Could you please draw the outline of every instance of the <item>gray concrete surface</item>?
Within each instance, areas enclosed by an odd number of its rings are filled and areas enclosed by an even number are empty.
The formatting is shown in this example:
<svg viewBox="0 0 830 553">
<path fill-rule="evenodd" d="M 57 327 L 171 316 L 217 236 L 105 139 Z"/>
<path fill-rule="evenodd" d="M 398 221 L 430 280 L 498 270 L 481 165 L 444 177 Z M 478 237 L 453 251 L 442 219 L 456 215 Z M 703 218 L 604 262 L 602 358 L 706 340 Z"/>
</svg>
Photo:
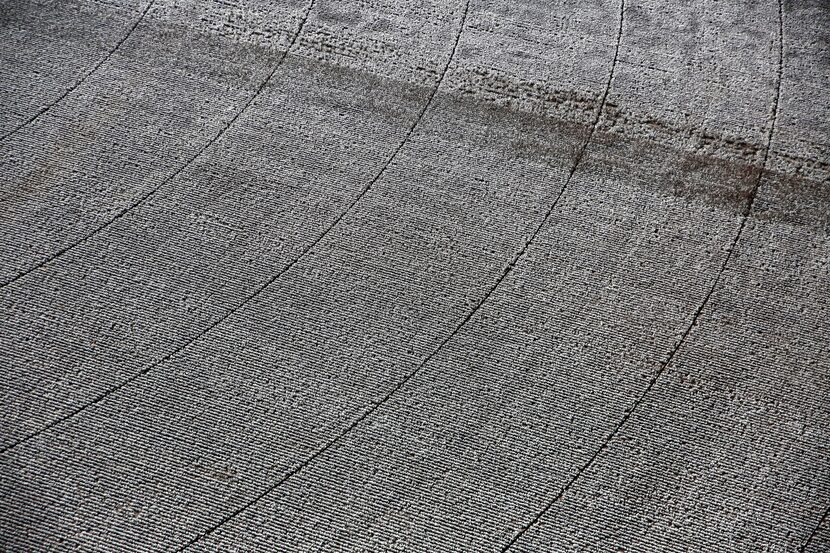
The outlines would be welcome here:
<svg viewBox="0 0 830 553">
<path fill-rule="evenodd" d="M 0 548 L 9 551 L 826 551 L 830 545 L 830 10 L 827 1 L 555 1 L 460 0 L 429 3 L 390 1 L 0 1 L 0 297 L 2 428 L 0 435 Z"/>
</svg>

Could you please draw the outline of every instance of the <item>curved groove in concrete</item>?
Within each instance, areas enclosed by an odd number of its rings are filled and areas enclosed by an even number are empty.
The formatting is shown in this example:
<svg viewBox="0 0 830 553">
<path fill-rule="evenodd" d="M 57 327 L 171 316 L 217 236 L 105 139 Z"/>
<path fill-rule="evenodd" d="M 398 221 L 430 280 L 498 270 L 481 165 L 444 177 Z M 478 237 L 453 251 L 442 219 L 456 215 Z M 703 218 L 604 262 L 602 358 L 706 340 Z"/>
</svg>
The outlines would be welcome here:
<svg viewBox="0 0 830 553">
<path fill-rule="evenodd" d="M 822 81 L 810 56 L 818 34 L 797 6 L 778 0 L 746 16 L 731 6 L 714 14 L 708 2 L 675 7 L 650 0 L 616 0 L 552 15 L 538 2 L 516 17 L 509 2 L 471 9 L 471 0 L 446 2 L 438 17 L 404 2 L 352 20 L 339 6 L 322 16 L 311 2 L 292 6 L 288 27 L 269 15 L 233 22 L 235 4 L 205 24 L 219 47 L 245 42 L 245 33 L 277 32 L 289 46 L 270 53 L 234 104 L 232 119 L 191 135 L 194 154 L 163 164 L 148 195 L 38 267 L 84 243 L 84 247 L 22 281 L 32 268 L 6 282 L 9 321 L 0 352 L 8 364 L 5 420 L 23 421 L 12 444 L 0 446 L 0 537 L 25 549 L 36 542 L 105 548 L 109 540 L 154 550 L 210 549 L 215 544 L 306 549 L 359 549 L 534 550 L 537 543 L 638 545 L 701 540 L 750 551 L 769 530 L 768 547 L 817 552 L 827 538 L 826 449 L 827 324 L 828 196 L 796 167 L 805 158 L 820 175 L 829 130 L 809 108 Z M 396 32 L 409 37 L 434 24 L 430 48 L 400 62 Z M 184 217 L 204 217 L 234 238 L 215 239 Z M 74 95 L 37 126 L 73 112 Z M 351 101 L 376 85 L 383 100 Z M 10 235 L 23 241 L 26 219 L 21 217 Z M 690 148 L 676 137 L 686 132 L 702 140 Z M 724 527 L 707 528 L 708 516 L 723 516 Z M 264 88 L 280 78 L 297 87 Z M 104 234 L 91 238 L 146 201 Z M 223 136 L 246 109 L 248 116 Z"/>
<path fill-rule="evenodd" d="M 302 259 L 337 226 L 340 221 L 352 210 L 383 175 L 411 137 L 434 99 L 455 56 L 469 5 L 468 0 L 464 5 L 464 9 L 459 29 L 450 54 L 436 84 L 403 138 L 375 175 L 327 227 L 296 256 L 279 271 L 258 286 L 239 303 L 197 334 L 192 338 L 159 359 L 128 378 L 102 392 L 90 401 L 83 404 L 35 432 L 29 434 L 9 444 L 0 451 L 0 455 L 5 453 L 85 411 L 148 373 L 156 367 L 164 363 L 206 336 L 215 328 L 257 297 L 267 288 L 285 274 Z M 301 30 L 310 12 L 312 1 L 305 16 Z M 292 43 L 292 46 L 299 35 L 299 30 Z M 257 92 L 258 93 L 264 88 L 264 84 Z M 269 77 L 275 73 L 276 67 Z M 159 185 L 151 194 L 158 190 Z"/>
<path fill-rule="evenodd" d="M 540 522 L 544 516 L 597 460 L 600 455 L 630 419 L 663 374 L 685 342 L 712 297 L 738 243 L 751 212 L 766 169 L 778 115 L 783 69 L 783 9 L 782 0 L 778 0 L 778 30 L 779 34 L 778 51 L 778 70 L 775 93 L 772 104 L 772 115 L 761 167 L 742 213 L 739 225 L 722 263 L 709 289 L 693 315 L 689 324 L 674 347 L 655 372 L 648 384 L 608 435 L 587 461 L 576 471 L 572 477 L 546 505 L 505 544 L 501 551 L 505 552 L 512 548 L 525 533 Z"/>
<path fill-rule="evenodd" d="M 332 230 L 360 200 L 380 178 L 410 138 L 431 104 L 440 87 L 455 56 L 460 39 L 463 32 L 469 7 L 470 0 L 465 0 L 462 15 L 452 48 L 451 52 L 435 86 L 423 107 L 405 136 L 393 153 L 384 164 L 373 179 L 364 187 L 351 203 L 327 229 L 313 242 L 303 249 L 302 253 L 241 304 L 234 311 L 236 311 L 260 293 L 268 286 L 289 270 Z M 176 550 L 181 552 L 205 538 L 256 504 L 311 462 L 340 439 L 343 435 L 360 422 L 365 416 L 359 419 L 342 434 L 326 444 L 303 462 L 287 473 L 283 477 L 254 497 L 225 516 L 217 522 Z"/>
<path fill-rule="evenodd" d="M 345 429 L 288 472 L 282 477 L 244 505 L 237 509 L 203 534 L 193 539 L 187 546 L 195 544 L 255 505 L 309 465 L 316 459 L 330 449 L 386 403 L 427 365 L 431 359 L 440 353 L 443 349 L 473 317 L 492 295 L 517 264 L 526 254 L 528 249 L 545 225 L 558 204 L 559 200 L 567 188 L 595 132 L 607 100 L 617 61 L 622 34 L 625 2 L 621 0 L 620 7 L 620 15 L 614 55 L 606 84 L 597 110 L 587 136 L 581 145 L 565 180 L 554 200 L 549 206 L 544 216 L 522 247 L 507 264 L 499 277 L 495 282 L 456 326 L 450 334 L 440 342 L 438 346 L 388 392 L 351 422 Z M 457 48 L 461 33 L 460 30 L 453 51 Z M 469 1 L 465 5 L 464 20 L 466 17 Z"/>
<path fill-rule="evenodd" d="M 799 553 L 804 553 L 813 541 L 818 534 L 821 528 L 830 515 L 830 505 L 828 505 L 827 509 L 826 509 L 813 529 L 807 537 L 803 542 L 799 549 Z"/>
<path fill-rule="evenodd" d="M 47 264 L 61 255 L 85 242 L 146 201 L 159 191 L 164 185 L 185 169 L 224 134 L 239 117 L 253 102 L 262 91 L 281 65 L 288 52 L 295 43 L 305 25 L 315 0 L 310 0 L 297 31 L 290 43 L 270 72 L 268 76 L 259 86 L 255 92 L 243 106 L 225 126 L 207 143 L 201 148 L 183 165 L 159 184 L 144 195 L 140 199 L 121 211 L 112 219 L 82 239 L 59 251 L 42 262 L 1 285 L 2 288 L 16 281 L 35 270 Z M 129 378 L 97 395 L 94 399 L 80 406 L 38 430 L 10 443 L 0 451 L 0 455 L 37 436 L 59 424 L 74 417 L 140 377 L 178 353 L 200 338 L 239 308 L 254 297 L 250 296 L 235 309 L 228 312 L 224 317 L 219 319 L 194 338 L 143 369 Z"/>
<path fill-rule="evenodd" d="M 34 114 L 12 129 L 4 134 L 0 136 L 0 143 L 23 129 L 35 121 L 51 109 L 79 87 L 94 73 L 108 61 L 121 47 L 129 38 L 144 19 L 156 0 L 149 0 L 139 15 L 123 36 L 108 52 L 103 58 L 96 63 L 93 67 L 55 99 L 44 106 Z M 0 284 L 1 288 L 12 281 Z"/>
<path fill-rule="evenodd" d="M 168 183 L 184 171 L 206 151 L 221 138 L 224 134 L 254 102 L 274 76 L 301 34 L 315 1 L 310 0 L 302 17 L 297 31 L 292 38 L 289 44 L 280 56 L 268 75 L 258 86 L 255 91 L 229 121 L 222 126 L 216 134 L 199 148 L 189 159 L 161 181 L 131 203 L 117 212 L 114 216 L 88 234 L 56 251 L 44 258 L 39 262 L 0 283 L 0 290 L 18 281 L 27 275 L 37 270 L 91 239 L 96 235 L 103 231 L 135 209 L 144 204 Z M 139 24 L 137 22 L 133 29 Z"/>
</svg>

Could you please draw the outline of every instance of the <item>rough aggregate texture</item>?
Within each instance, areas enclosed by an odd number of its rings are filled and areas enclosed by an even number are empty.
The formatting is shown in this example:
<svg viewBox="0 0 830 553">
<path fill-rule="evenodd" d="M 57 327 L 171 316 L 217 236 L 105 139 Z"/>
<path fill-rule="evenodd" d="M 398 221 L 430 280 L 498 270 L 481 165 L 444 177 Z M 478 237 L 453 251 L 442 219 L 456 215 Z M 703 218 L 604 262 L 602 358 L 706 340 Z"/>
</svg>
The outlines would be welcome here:
<svg viewBox="0 0 830 553">
<path fill-rule="evenodd" d="M 715 1 L 301 0 L 0 0 L 0 501 L 0 548 L 4 551 L 754 551 L 820 553 L 830 550 L 830 8 L 826 0 Z"/>
</svg>

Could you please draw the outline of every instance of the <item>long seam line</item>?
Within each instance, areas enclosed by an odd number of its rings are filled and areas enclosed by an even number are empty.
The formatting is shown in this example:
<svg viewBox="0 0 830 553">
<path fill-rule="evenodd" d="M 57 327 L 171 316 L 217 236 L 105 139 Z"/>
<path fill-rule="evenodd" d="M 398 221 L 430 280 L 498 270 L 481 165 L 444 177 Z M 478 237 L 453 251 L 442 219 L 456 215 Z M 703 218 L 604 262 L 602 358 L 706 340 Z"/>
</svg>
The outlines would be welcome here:
<svg viewBox="0 0 830 553">
<path fill-rule="evenodd" d="M 694 314 L 688 326 L 677 343 L 652 377 L 648 385 L 623 416 L 601 445 L 549 502 L 526 524 L 521 528 L 501 550 L 501 553 L 508 551 L 527 531 L 540 522 L 543 517 L 596 461 L 601 453 L 607 448 L 614 437 L 622 429 L 665 371 L 694 328 L 715 290 L 739 241 L 753 207 L 766 167 L 777 120 L 783 69 L 783 8 L 780 0 L 778 0 L 779 22 L 779 47 L 777 81 L 773 102 L 772 119 L 761 165 L 757 177 L 741 215 L 739 226 L 712 284 Z"/>
<path fill-rule="evenodd" d="M 0 137 L 0 142 L 5 140 L 33 122 L 50 110 L 80 86 L 115 54 L 133 33 L 149 11 L 155 0 L 150 0 L 141 13 L 128 30 L 128 31 L 105 56 L 94 67 L 54 100 L 39 110 L 32 116 L 5 134 Z"/>
<path fill-rule="evenodd" d="M 395 387 L 392 392 L 352 422 L 346 429 L 288 472 L 279 480 L 205 530 L 175 550 L 176 553 L 181 552 L 215 532 L 219 528 L 232 520 L 253 506 L 299 472 L 315 459 L 325 452 L 382 404 L 410 378 L 411 373 Z M 415 129 L 435 97 L 444 79 L 455 56 L 459 42 L 465 26 L 470 0 L 466 0 L 464 6 L 459 28 L 449 57 L 438 80 L 429 97 L 405 137 L 375 177 L 363 189 L 360 194 L 340 216 L 319 238 L 302 253 L 300 257 L 324 237 L 334 226 L 359 200 L 382 175 L 412 135 Z M 280 273 L 286 272 L 299 258 Z M 434 355 L 437 351 L 427 358 L 421 365 Z M 443 342 L 441 346 L 449 340 Z"/>
<path fill-rule="evenodd" d="M 289 471 L 280 479 L 243 505 L 224 517 L 221 521 L 180 548 L 175 553 L 179 553 L 211 534 L 219 528 L 256 504 L 306 467 L 323 454 L 358 426 L 399 391 L 434 357 L 445 347 L 472 318 L 526 253 L 529 247 L 549 219 L 572 178 L 597 127 L 607 100 L 611 77 L 609 77 L 609 83 L 604 92 L 598 109 L 591 126 L 588 136 L 581 146 L 563 185 L 541 221 L 528 239 L 507 265 L 500 276 L 476 305 L 458 324 L 454 330 L 413 370 L 400 381 L 381 399 L 373 402 L 371 406 L 352 422 L 347 428 Z M 619 43 L 619 34 L 613 65 L 615 67 Z"/>
<path fill-rule="evenodd" d="M 157 366 L 165 362 L 200 339 L 228 317 L 237 311 L 256 296 L 267 286 L 292 266 L 309 249 L 307 248 L 303 253 L 264 285 L 258 288 L 241 303 L 220 317 L 192 339 L 118 384 L 106 390 L 87 403 L 52 421 L 36 431 L 18 439 L 0 450 L 1 455 L 63 422 L 74 417 L 149 372 Z M 311 0 L 296 34 L 287 48 L 267 78 L 259 87 L 254 95 L 218 135 L 206 145 L 184 165 L 133 206 L 121 212 L 116 219 L 148 198 L 181 171 L 221 136 L 222 132 L 227 129 L 252 102 L 273 76 L 302 31 L 315 0 Z M 100 228 L 96 233 L 112 223 L 114 220 Z"/>
<path fill-rule="evenodd" d="M 267 77 L 262 81 L 240 110 L 220 129 L 214 137 L 207 142 L 181 166 L 142 196 L 121 210 L 111 219 L 82 238 L 64 247 L 49 255 L 36 264 L 1 283 L 0 289 L 4 288 L 86 242 L 144 203 L 153 196 L 163 187 L 180 174 L 216 142 L 239 118 L 252 104 L 271 80 L 285 59 L 289 50 L 293 47 L 305 25 L 315 0 L 310 0 L 297 31 L 288 46 L 282 53 Z"/>
</svg>

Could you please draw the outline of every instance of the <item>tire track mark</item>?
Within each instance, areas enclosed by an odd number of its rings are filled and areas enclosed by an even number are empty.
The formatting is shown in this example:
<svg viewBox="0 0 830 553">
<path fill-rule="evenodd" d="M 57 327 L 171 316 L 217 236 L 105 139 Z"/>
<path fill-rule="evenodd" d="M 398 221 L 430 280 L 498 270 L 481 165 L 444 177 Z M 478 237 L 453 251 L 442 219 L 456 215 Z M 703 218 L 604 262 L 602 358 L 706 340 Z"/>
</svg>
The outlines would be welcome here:
<svg viewBox="0 0 830 553">
<path fill-rule="evenodd" d="M 779 104 L 783 70 L 783 11 L 782 0 L 778 0 L 778 24 L 779 38 L 777 80 L 773 99 L 772 120 L 768 134 L 761 167 L 742 213 L 740 222 L 736 233 L 709 289 L 693 315 L 692 319 L 678 341 L 652 377 L 644 390 L 629 408 L 600 446 L 559 491 L 529 522 L 522 527 L 501 550 L 501 553 L 508 551 L 526 532 L 539 523 L 542 517 L 573 487 L 576 482 L 596 461 L 601 453 L 606 450 L 612 440 L 626 424 L 666 370 L 697 324 L 702 313 L 714 293 L 739 241 L 752 209 L 765 172 L 779 111 Z"/>
<path fill-rule="evenodd" d="M 622 32 L 624 4 L 624 0 L 621 0 L 620 19 L 612 67 L 598 108 L 587 137 L 580 147 L 564 183 L 541 221 L 528 239 L 503 270 L 501 275 L 478 302 L 457 325 L 453 331 L 413 370 L 400 381 L 385 395 L 380 399 L 372 402 L 371 406 L 352 422 L 348 427 L 317 450 L 307 458 L 296 465 L 279 480 L 268 487 L 248 502 L 225 517 L 218 523 L 176 551 L 180 553 L 203 539 L 253 506 L 301 471 L 341 440 L 389 400 L 413 378 L 419 373 L 421 369 L 445 347 L 471 319 L 525 255 L 529 247 L 549 219 L 570 182 L 596 130 L 606 102 L 617 61 Z M 463 21 L 453 49 L 453 57 L 463 29 Z M 468 0 L 464 13 L 465 20 L 469 4 Z M 442 81 L 446 70 L 441 77 Z"/>
<path fill-rule="evenodd" d="M 133 210 L 146 202 L 168 183 L 178 176 L 215 143 L 219 140 L 222 136 L 239 118 L 259 96 L 281 66 L 289 51 L 295 44 L 306 23 L 312 8 L 316 0 L 310 0 L 302 17 L 297 31 L 266 78 L 259 85 L 242 107 L 219 131 L 182 165 L 153 188 L 118 212 L 114 217 L 85 236 L 45 257 L 41 261 L 0 283 L 0 290 L 16 282 L 32 272 L 41 268 L 71 250 L 83 244 L 112 225 Z"/>
<path fill-rule="evenodd" d="M 32 116 L 10 131 L 0 136 L 0 143 L 20 131 L 46 113 L 79 87 L 94 73 L 112 57 L 130 37 L 138 26 L 144 19 L 156 0 L 150 0 L 124 36 L 115 45 L 95 66 L 73 85 L 68 88 L 57 98 L 50 103 L 43 107 Z M 5 286 L 4 282 L 0 287 Z"/>
</svg>

